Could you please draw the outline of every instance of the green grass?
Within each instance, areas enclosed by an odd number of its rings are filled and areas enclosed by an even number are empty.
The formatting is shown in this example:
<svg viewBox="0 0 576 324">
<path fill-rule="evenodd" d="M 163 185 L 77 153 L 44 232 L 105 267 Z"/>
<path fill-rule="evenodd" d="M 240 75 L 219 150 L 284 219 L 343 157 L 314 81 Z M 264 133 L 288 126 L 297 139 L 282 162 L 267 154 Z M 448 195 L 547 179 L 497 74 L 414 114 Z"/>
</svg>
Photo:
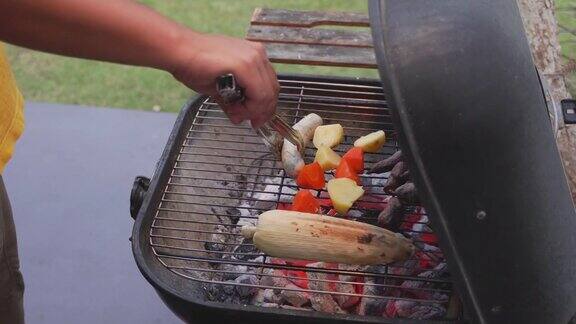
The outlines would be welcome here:
<svg viewBox="0 0 576 324">
<path fill-rule="evenodd" d="M 191 95 L 192 91 L 176 82 L 169 74 L 151 69 L 137 68 L 77 59 L 66 58 L 48 54 L 35 52 L 10 46 L 7 51 L 17 79 L 27 100 L 129 108 L 149 110 L 155 105 L 159 106 L 165 111 L 177 111 L 185 100 Z M 239 1 L 219 0 L 143 0 L 141 2 L 154 8 L 166 15 L 199 31 L 243 37 L 249 24 L 249 20 L 255 7 L 260 7 L 311 10 L 325 10 L 367 12 L 366 1 L 358 0 L 245 0 Z M 376 76 L 375 71 L 364 69 L 341 69 L 287 65 L 276 65 L 278 72 L 349 75 L 360 76 Z"/>
<path fill-rule="evenodd" d="M 558 24 L 567 28 L 573 31 L 573 33 L 569 33 L 561 30 L 559 36 L 562 48 L 562 53 L 565 58 L 576 60 L 576 0 L 555 0 L 558 8 L 557 15 Z M 566 80 L 568 88 L 573 97 L 576 98 L 576 71 L 574 71 L 566 76 Z"/>
<path fill-rule="evenodd" d="M 102 106 L 119 107 L 149 110 L 154 106 L 160 106 L 163 111 L 176 111 L 193 92 L 173 80 L 171 76 L 161 71 L 67 58 L 31 51 L 10 46 L 8 52 L 14 71 L 27 100 Z M 245 0 L 239 1 L 221 0 L 141 0 L 141 2 L 154 8 L 168 16 L 203 32 L 225 34 L 242 38 L 248 26 L 253 9 L 259 7 L 310 10 L 325 10 L 367 12 L 366 1 L 360 0 Z M 347 75 L 376 77 L 375 71 L 364 69 L 343 69 L 289 65 L 276 65 L 278 72 L 295 73 Z M 564 33 L 561 37 L 564 55 L 576 57 L 576 39 Z M 558 18 L 561 24 L 576 29 L 576 11 L 558 13 Z M 556 0 L 559 7 L 576 7 L 576 0 Z M 576 96 L 576 74 L 572 74 L 568 78 L 572 94 Z"/>
</svg>

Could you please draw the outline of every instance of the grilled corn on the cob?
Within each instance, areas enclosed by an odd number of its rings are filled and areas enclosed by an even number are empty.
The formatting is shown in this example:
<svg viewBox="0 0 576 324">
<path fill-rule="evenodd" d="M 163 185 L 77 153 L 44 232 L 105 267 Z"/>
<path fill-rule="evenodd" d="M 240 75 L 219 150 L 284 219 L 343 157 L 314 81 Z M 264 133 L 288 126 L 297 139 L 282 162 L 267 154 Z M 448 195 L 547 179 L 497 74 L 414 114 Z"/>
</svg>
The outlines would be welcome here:
<svg viewBox="0 0 576 324">
<path fill-rule="evenodd" d="M 273 210 L 261 213 L 257 226 L 243 226 L 242 233 L 245 237 L 252 238 L 256 247 L 271 256 L 284 258 L 309 260 L 363 265 L 382 264 L 403 260 L 411 256 L 414 251 L 414 246 L 410 240 L 401 235 L 373 225 L 327 216 L 290 211 Z"/>
</svg>

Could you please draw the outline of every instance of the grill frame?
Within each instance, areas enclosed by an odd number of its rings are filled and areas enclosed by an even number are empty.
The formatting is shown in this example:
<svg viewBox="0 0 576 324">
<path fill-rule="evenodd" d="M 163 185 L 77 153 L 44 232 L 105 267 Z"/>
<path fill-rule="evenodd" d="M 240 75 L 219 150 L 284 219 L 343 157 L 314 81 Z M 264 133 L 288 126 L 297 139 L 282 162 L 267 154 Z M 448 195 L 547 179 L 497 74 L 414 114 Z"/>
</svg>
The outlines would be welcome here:
<svg viewBox="0 0 576 324">
<path fill-rule="evenodd" d="M 251 305 L 229 304 L 207 301 L 204 296 L 202 284 L 182 277 L 167 269 L 156 257 L 150 245 L 149 233 L 166 186 L 171 176 L 172 168 L 177 160 L 182 145 L 186 139 L 193 122 L 193 118 L 201 107 L 206 96 L 196 96 L 185 104 L 177 119 L 151 181 L 148 192 L 138 213 L 131 238 L 134 256 L 138 267 L 144 276 L 153 286 L 168 306 L 184 320 L 193 321 L 212 320 L 216 318 L 221 322 L 247 322 L 272 320 L 282 323 L 304 322 L 313 323 L 406 323 L 415 321 L 399 319 L 388 319 L 380 317 L 368 316 L 332 314 L 316 312 L 304 312 L 296 310 L 269 308 Z M 326 82 L 332 84 L 343 83 L 350 84 L 382 86 L 378 80 L 350 78 L 300 76 L 290 75 L 282 75 L 281 79 L 314 82 Z M 425 321 L 429 323 L 454 323 L 454 321 L 443 321 Z"/>
</svg>

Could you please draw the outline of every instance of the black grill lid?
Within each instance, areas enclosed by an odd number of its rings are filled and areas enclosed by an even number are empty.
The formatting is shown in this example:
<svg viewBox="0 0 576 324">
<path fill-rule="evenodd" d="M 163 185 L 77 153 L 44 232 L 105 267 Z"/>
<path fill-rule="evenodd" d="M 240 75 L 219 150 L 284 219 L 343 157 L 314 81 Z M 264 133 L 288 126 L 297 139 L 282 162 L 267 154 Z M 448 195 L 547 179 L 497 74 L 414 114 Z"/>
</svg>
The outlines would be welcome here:
<svg viewBox="0 0 576 324">
<path fill-rule="evenodd" d="M 567 323 L 576 310 L 576 215 L 539 82 L 524 32 L 516 1 L 459 0 L 383 1 L 371 0 L 369 9 L 372 31 L 381 78 L 391 106 L 402 147 L 417 185 L 422 192 L 436 232 L 441 236 L 441 246 L 448 256 L 451 272 L 455 275 L 469 317 L 473 322 L 526 323 Z"/>
</svg>

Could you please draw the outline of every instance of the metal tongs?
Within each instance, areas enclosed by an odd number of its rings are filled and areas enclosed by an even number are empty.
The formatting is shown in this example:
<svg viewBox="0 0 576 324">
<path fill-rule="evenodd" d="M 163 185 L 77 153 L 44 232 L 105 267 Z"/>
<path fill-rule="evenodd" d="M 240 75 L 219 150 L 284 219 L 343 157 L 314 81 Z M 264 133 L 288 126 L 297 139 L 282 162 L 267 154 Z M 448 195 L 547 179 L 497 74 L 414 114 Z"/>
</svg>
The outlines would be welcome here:
<svg viewBox="0 0 576 324">
<path fill-rule="evenodd" d="M 266 145 L 277 157 L 281 156 L 283 141 L 284 138 L 297 147 L 297 148 L 301 153 L 304 149 L 304 142 L 300 133 L 293 128 L 287 123 L 276 113 L 275 113 L 272 118 L 263 125 L 255 130 L 257 133 L 263 140 Z M 217 80 L 217 91 L 224 104 L 232 104 L 244 101 L 245 100 L 244 89 L 238 85 L 233 74 L 227 74 L 220 76 Z"/>
</svg>

